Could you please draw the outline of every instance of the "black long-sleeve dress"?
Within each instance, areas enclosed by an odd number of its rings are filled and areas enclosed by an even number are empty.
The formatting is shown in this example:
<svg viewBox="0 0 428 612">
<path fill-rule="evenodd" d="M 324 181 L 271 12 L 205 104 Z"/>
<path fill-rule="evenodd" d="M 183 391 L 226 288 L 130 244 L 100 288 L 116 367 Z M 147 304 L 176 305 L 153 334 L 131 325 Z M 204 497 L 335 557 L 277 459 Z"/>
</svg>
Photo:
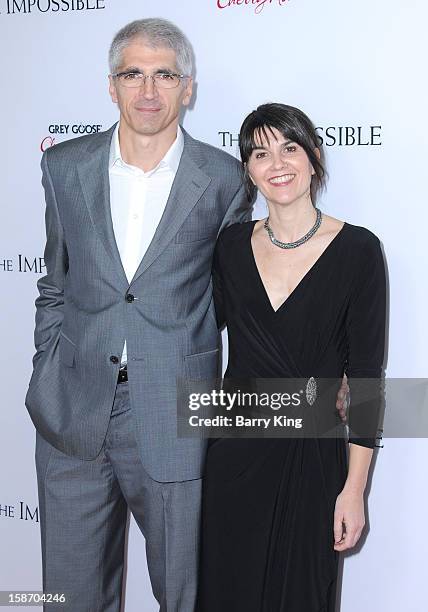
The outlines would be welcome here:
<svg viewBox="0 0 428 612">
<path fill-rule="evenodd" d="M 334 550 L 333 520 L 336 498 L 343 488 L 347 474 L 347 439 L 339 438 L 238 439 L 226 438 L 210 440 L 204 476 L 200 581 L 198 612 L 333 612 L 335 608 L 336 586 L 339 553 Z M 346 371 L 351 389 L 351 403 L 356 401 L 351 378 L 380 378 L 384 354 L 386 289 L 384 263 L 378 238 L 367 229 L 346 223 L 292 293 L 277 311 L 273 309 L 257 269 L 251 244 L 255 221 L 231 226 L 222 232 L 216 246 L 213 269 L 214 296 L 218 323 L 227 323 L 229 356 L 225 379 L 272 378 L 341 377 Z M 375 446 L 375 438 L 350 437 L 349 442 L 368 447 Z M 350 429 L 358 431 L 358 410 L 353 423 L 351 410 Z"/>
</svg>

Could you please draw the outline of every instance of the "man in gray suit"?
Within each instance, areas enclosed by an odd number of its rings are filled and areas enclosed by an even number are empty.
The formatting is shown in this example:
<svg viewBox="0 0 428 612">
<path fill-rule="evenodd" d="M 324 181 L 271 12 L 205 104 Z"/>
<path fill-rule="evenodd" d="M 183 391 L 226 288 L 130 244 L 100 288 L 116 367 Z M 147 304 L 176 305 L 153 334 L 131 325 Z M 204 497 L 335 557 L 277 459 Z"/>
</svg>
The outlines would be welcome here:
<svg viewBox="0 0 428 612">
<path fill-rule="evenodd" d="M 210 272 L 215 239 L 223 226 L 250 218 L 237 161 L 226 153 L 193 139 L 179 125 L 180 110 L 189 104 L 192 93 L 192 49 L 180 29 L 162 19 L 145 19 L 128 24 L 116 36 L 110 48 L 110 94 L 120 111 L 120 122 L 104 133 L 74 139 L 47 150 L 41 161 L 46 202 L 46 275 L 38 281 L 34 367 L 25 404 L 37 429 L 36 455 L 42 539 L 44 591 L 65 594 L 67 603 L 56 608 L 74 612 L 117 612 L 120 608 L 127 508 L 131 510 L 146 540 L 147 560 L 153 592 L 163 612 L 192 612 L 195 605 L 201 484 L 205 447 L 203 441 L 176 438 L 177 376 L 202 381 L 218 374 L 219 338 L 213 306 Z"/>
</svg>

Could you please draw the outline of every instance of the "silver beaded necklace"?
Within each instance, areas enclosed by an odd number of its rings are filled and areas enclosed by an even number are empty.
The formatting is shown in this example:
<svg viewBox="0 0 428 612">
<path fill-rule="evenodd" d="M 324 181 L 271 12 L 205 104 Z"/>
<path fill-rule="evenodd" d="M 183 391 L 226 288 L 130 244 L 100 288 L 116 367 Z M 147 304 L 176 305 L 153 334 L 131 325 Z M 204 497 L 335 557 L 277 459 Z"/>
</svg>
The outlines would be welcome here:
<svg viewBox="0 0 428 612">
<path fill-rule="evenodd" d="M 269 217 L 267 217 L 264 223 L 264 227 L 267 232 L 272 243 L 276 246 L 283 249 L 288 249 L 295 248 L 306 242 L 313 236 L 320 226 L 322 219 L 322 215 L 321 211 L 317 208 L 315 208 L 317 216 L 314 226 L 301 238 L 294 242 L 281 242 L 275 238 L 272 230 L 269 225 Z"/>
</svg>

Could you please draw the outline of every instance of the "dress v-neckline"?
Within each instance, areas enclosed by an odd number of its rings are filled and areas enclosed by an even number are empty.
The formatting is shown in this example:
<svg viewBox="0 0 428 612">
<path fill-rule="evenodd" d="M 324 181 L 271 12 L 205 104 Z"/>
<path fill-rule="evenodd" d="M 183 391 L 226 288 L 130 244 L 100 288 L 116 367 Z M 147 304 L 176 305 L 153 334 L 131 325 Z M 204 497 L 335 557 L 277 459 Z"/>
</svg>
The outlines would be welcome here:
<svg viewBox="0 0 428 612">
<path fill-rule="evenodd" d="M 252 244 L 252 237 L 256 223 L 260 220 L 253 220 L 251 230 L 249 234 L 249 249 L 256 275 L 269 307 L 273 314 L 277 314 L 295 295 L 304 282 L 314 270 L 336 240 L 342 233 L 347 224 L 345 221 L 342 226 L 318 257 L 314 263 L 301 278 L 295 287 L 287 297 L 282 301 L 277 309 L 274 308 L 270 299 L 264 283 L 259 271 Z"/>
</svg>

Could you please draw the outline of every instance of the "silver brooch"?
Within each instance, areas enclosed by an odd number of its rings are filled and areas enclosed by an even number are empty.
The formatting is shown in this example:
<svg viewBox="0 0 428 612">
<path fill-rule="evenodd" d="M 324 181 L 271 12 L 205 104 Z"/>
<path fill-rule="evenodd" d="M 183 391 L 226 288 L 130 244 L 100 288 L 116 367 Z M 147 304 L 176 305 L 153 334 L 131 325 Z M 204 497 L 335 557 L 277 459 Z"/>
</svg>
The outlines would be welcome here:
<svg viewBox="0 0 428 612">
<path fill-rule="evenodd" d="M 315 403 L 317 395 L 317 385 L 316 381 L 314 377 L 310 377 L 307 383 L 306 388 L 306 397 L 307 403 L 311 406 Z"/>
</svg>

